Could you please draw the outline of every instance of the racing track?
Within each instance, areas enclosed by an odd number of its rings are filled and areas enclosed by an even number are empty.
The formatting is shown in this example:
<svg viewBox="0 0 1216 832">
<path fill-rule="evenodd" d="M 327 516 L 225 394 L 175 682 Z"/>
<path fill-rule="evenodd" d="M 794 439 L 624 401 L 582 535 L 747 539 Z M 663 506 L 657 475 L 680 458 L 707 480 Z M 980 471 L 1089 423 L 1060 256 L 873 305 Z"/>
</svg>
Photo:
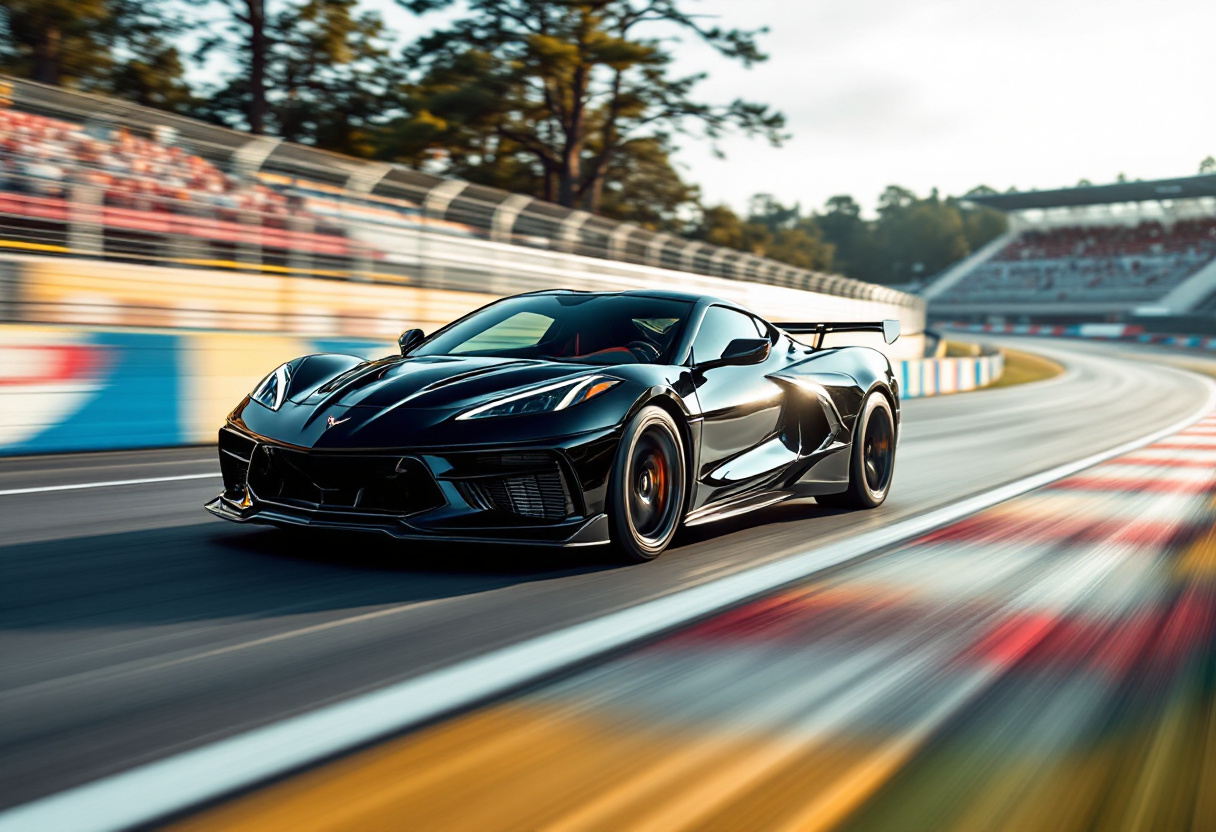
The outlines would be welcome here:
<svg viewBox="0 0 1216 832">
<path fill-rule="evenodd" d="M 0 807 L 16 804 L 535 636 L 933 508 L 1151 433 L 1199 410 L 1210 391 L 1196 376 L 1120 356 L 1120 348 L 1036 342 L 1033 347 L 1068 364 L 1066 376 L 1036 385 L 907 402 L 894 488 L 886 507 L 862 516 L 829 512 L 810 504 L 785 506 L 707 527 L 651 565 L 618 568 L 594 554 L 438 547 L 410 551 L 388 540 L 319 536 L 309 540 L 311 552 L 297 552 L 275 532 L 231 526 L 205 516 L 200 505 L 218 489 L 218 479 L 197 478 L 217 468 L 211 448 L 0 461 L 0 780 Z M 195 478 L 91 488 L 12 493 L 68 485 L 189 476 Z"/>
</svg>

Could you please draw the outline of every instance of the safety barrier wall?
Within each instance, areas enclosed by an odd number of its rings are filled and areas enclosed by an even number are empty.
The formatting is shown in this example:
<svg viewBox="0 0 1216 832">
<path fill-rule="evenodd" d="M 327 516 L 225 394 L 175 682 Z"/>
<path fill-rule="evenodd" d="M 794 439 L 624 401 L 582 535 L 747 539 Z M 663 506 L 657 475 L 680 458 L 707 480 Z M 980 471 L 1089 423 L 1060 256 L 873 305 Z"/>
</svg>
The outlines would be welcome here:
<svg viewBox="0 0 1216 832">
<path fill-rule="evenodd" d="M 0 455 L 161 447 L 212 442 L 226 415 L 268 371 L 282 361 L 304 354 L 332 351 L 371 357 L 392 354 L 397 347 L 392 340 L 258 333 L 27 325 L 0 325 Z M 964 358 L 924 359 L 894 362 L 907 398 L 971 390 L 1000 377 L 1001 355 Z"/>
<path fill-rule="evenodd" d="M 998 351 L 987 355 L 960 357 L 914 359 L 898 361 L 893 364 L 900 381 L 902 398 L 914 398 L 936 396 L 969 391 L 985 387 L 999 380 L 1004 370 L 1004 355 Z"/>
<path fill-rule="evenodd" d="M 955 331 L 977 333 L 1082 338 L 1098 340 L 1111 340 L 1194 349 L 1216 350 L 1216 337 L 1203 335 L 1147 333 L 1142 326 L 1117 323 L 1093 323 L 1067 326 L 1037 325 L 948 324 L 938 325 L 939 328 Z"/>
<path fill-rule="evenodd" d="M 842 296 L 583 257 L 532 251 L 506 245 L 472 242 L 431 252 L 431 268 L 480 273 L 476 291 L 448 286 L 438 279 L 419 284 L 404 278 L 376 281 L 333 280 L 314 277 L 190 269 L 32 256 L 0 256 L 0 322 L 258 331 L 329 337 L 394 338 L 405 328 L 420 327 L 428 332 L 500 296 L 557 287 L 592 290 L 675 289 L 711 295 L 738 302 L 772 320 L 859 320 L 898 319 L 905 335 L 889 350 L 878 336 L 857 342 L 876 345 L 894 358 L 919 356 L 923 351 L 923 309 L 886 301 Z"/>
<path fill-rule="evenodd" d="M 394 345 L 375 341 L 223 332 L 163 332 L 144 330 L 0 325 L 0 454 L 13 454 L 171 446 L 211 442 L 229 410 L 275 365 L 297 355 L 329 351 L 385 356 Z"/>
</svg>

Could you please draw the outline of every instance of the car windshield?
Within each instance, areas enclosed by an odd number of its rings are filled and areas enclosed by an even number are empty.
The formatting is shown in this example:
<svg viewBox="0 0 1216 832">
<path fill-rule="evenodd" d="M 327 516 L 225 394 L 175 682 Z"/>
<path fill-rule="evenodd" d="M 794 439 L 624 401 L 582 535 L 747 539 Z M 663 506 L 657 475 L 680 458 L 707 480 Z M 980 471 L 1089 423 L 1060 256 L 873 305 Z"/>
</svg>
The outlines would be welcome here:
<svg viewBox="0 0 1216 832">
<path fill-rule="evenodd" d="M 437 334 L 413 351 L 411 355 L 469 355 L 552 360 L 599 364 L 668 363 L 693 306 L 691 302 L 629 295 L 572 294 L 532 295 L 504 300 L 475 313 Z"/>
</svg>

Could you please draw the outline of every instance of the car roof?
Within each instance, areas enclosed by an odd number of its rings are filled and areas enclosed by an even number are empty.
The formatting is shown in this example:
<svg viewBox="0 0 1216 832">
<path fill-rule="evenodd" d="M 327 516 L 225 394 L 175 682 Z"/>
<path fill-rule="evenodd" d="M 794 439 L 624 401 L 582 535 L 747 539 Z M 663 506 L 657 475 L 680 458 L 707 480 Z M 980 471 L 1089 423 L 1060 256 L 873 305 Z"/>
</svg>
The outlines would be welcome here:
<svg viewBox="0 0 1216 832">
<path fill-rule="evenodd" d="M 547 289 L 528 293 L 524 295 L 579 294 L 605 296 L 611 296 L 615 295 L 661 299 L 677 300 L 695 303 L 717 304 L 732 307 L 753 314 L 743 306 L 737 303 L 714 296 L 700 293 L 664 289 L 615 291 L 596 291 L 561 289 Z"/>
</svg>

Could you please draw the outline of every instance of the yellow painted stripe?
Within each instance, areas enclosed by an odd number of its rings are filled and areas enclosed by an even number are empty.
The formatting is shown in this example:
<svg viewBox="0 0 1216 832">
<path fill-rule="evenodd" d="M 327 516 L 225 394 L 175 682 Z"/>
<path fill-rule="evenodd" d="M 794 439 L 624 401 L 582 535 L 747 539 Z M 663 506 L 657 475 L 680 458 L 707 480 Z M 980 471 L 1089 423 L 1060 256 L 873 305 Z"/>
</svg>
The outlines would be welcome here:
<svg viewBox="0 0 1216 832">
<path fill-rule="evenodd" d="M 571 717 L 555 709 L 539 710 L 507 705 L 454 721 L 421 734 L 394 741 L 240 799 L 174 825 L 178 830 L 202 830 L 324 832 L 333 830 L 402 829 L 484 830 L 495 829 L 532 829 L 590 800 L 602 778 L 609 774 L 626 775 L 634 758 L 661 751 L 661 745 L 645 735 L 619 733 L 592 719 Z"/>
<path fill-rule="evenodd" d="M 1202 745 L 1197 773 L 1198 779 L 1198 794 L 1190 828 L 1194 832 L 1216 829 L 1216 703 L 1208 702 L 1205 715 L 1206 723 L 1200 733 Z"/>
<path fill-rule="evenodd" d="M 163 258 L 145 257 L 144 259 L 156 261 L 203 267 L 233 270 L 253 270 L 266 273 L 277 274 L 292 274 L 340 278 L 361 277 L 371 278 L 376 277 L 375 273 L 335 270 L 302 269 L 262 264 L 243 263 L 229 260 Z M 408 280 L 394 275 L 392 279 Z"/>
<path fill-rule="evenodd" d="M 1186 549 L 1177 559 L 1175 568 L 1179 577 L 1191 580 L 1216 578 L 1216 526 L 1210 526 L 1201 536 L 1189 545 Z"/>
<path fill-rule="evenodd" d="M 340 278 L 357 278 L 380 282 L 405 283 L 411 282 L 407 276 L 366 271 L 314 269 L 307 269 L 215 259 L 175 258 L 123 253 L 122 258 L 144 261 L 154 264 L 171 264 L 230 270 L 254 271 L 263 273 Z M 63 246 L 11 240 L 0 240 L 0 248 L 4 248 L 78 255 L 85 258 L 96 258 L 95 252 L 84 252 Z M 343 255 L 321 255 L 331 257 L 340 257 Z M 351 260 L 354 256 L 347 255 Z"/>
<path fill-rule="evenodd" d="M 780 832 L 821 832 L 832 829 L 868 799 L 896 773 L 900 770 L 922 745 L 924 738 L 910 738 L 903 740 L 898 738 L 892 743 L 876 750 L 874 754 L 860 760 L 828 783 L 826 787 L 784 824 L 778 828 Z"/>
<path fill-rule="evenodd" d="M 689 829 L 708 823 L 723 829 L 826 828 L 843 817 L 897 771 L 919 742 L 887 743 L 878 738 L 846 742 L 744 735 L 722 732 L 660 730 L 625 715 L 566 711 L 556 705 L 512 705 L 495 707 L 377 747 L 240 798 L 172 825 L 178 832 L 291 830 L 295 832 L 333 832 L 375 829 L 441 829 L 446 831 L 527 830 L 550 832 Z M 799 787 L 769 792 L 793 776 Z"/>
<path fill-rule="evenodd" d="M 71 253 L 71 249 L 61 246 L 18 241 L 0 240 L 0 247 L 37 251 L 41 251 L 61 253 Z"/>
</svg>

